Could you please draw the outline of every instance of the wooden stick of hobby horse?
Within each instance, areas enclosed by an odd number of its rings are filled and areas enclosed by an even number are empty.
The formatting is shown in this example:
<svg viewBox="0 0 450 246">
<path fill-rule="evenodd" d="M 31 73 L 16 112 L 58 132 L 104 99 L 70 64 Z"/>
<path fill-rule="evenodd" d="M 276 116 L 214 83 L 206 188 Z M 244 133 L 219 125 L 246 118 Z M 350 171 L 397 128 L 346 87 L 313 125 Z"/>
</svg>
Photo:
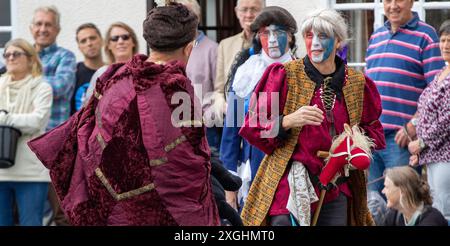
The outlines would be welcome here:
<svg viewBox="0 0 450 246">
<path fill-rule="evenodd" d="M 320 195 L 319 202 L 314 214 L 312 222 L 312 226 L 316 226 L 317 222 L 320 212 L 321 208 L 323 204 L 324 199 L 326 192 L 326 190 L 321 190 Z"/>
<path fill-rule="evenodd" d="M 318 217 L 320 213 L 321 208 L 323 204 L 324 199 L 326 192 L 326 190 L 321 190 L 319 201 L 318 205 L 315 211 L 312 222 L 312 226 L 315 226 L 317 223 Z M 326 158 L 329 156 L 329 152 L 327 151 L 318 151 L 316 155 L 321 158 L 325 159 Z"/>
</svg>

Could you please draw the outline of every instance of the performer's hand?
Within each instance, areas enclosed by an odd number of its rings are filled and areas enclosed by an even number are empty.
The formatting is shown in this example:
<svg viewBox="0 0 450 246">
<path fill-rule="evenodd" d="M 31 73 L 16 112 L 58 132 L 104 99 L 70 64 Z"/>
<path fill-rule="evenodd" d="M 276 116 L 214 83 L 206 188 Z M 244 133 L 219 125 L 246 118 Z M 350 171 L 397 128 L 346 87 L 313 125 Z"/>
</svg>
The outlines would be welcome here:
<svg viewBox="0 0 450 246">
<path fill-rule="evenodd" d="M 225 189 L 226 200 L 229 205 L 237 211 L 238 210 L 237 201 L 237 192 L 230 191 L 226 191 Z"/>
<path fill-rule="evenodd" d="M 282 127 L 286 130 L 296 127 L 302 127 L 306 125 L 319 126 L 322 122 L 324 118 L 323 113 L 323 111 L 318 108 L 317 105 L 313 105 L 315 106 L 304 106 L 300 108 L 294 112 L 288 115 L 283 118 Z"/>
<path fill-rule="evenodd" d="M 417 155 L 412 155 L 410 156 L 409 165 L 414 167 L 418 165 L 419 163 L 419 156 Z"/>
<path fill-rule="evenodd" d="M 403 128 L 402 128 L 397 131 L 397 132 L 394 139 L 397 144 L 398 145 L 402 148 L 408 147 L 407 146 L 409 142 L 408 136 Z"/>
<path fill-rule="evenodd" d="M 418 138 L 417 140 L 413 141 L 412 141 L 408 144 L 408 148 L 409 152 L 413 155 L 415 155 L 419 154 L 421 150 Z"/>
</svg>

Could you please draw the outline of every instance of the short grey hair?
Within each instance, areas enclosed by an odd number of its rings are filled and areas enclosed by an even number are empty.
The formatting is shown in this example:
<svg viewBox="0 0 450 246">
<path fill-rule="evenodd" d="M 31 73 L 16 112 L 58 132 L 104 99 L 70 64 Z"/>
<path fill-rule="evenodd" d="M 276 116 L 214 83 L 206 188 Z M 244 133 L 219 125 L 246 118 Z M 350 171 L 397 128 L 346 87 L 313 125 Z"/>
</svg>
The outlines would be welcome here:
<svg viewBox="0 0 450 246">
<path fill-rule="evenodd" d="M 35 9 L 33 17 L 33 23 L 34 21 L 34 16 L 39 12 L 52 13 L 54 16 L 55 21 L 56 25 L 57 28 L 60 29 L 60 14 L 58 10 L 55 6 L 51 5 L 52 6 L 42 6 Z"/>
<path fill-rule="evenodd" d="M 441 37 L 443 35 L 449 35 L 450 33 L 450 19 L 445 21 L 441 24 L 441 25 L 439 29 L 439 37 Z"/>
<path fill-rule="evenodd" d="M 312 12 L 305 18 L 301 27 L 301 32 L 304 37 L 308 31 L 313 29 L 316 31 L 326 33 L 329 37 L 333 36 L 337 38 L 341 43 L 339 50 L 344 47 L 348 41 L 348 26 L 346 21 L 340 13 L 335 10 L 331 9 L 321 9 Z"/>
<path fill-rule="evenodd" d="M 264 8 L 265 6 L 265 0 L 259 0 L 261 4 L 261 8 Z M 236 6 L 239 6 L 241 1 L 242 0 L 237 0 Z"/>
</svg>

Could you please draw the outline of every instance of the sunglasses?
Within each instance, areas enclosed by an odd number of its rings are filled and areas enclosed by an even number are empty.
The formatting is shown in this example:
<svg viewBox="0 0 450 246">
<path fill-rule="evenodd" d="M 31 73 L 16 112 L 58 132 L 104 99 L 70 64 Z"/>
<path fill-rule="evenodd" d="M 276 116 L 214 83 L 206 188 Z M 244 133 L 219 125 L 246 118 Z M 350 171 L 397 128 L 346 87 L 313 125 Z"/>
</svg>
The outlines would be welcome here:
<svg viewBox="0 0 450 246">
<path fill-rule="evenodd" d="M 17 58 L 23 55 L 26 56 L 27 56 L 27 53 L 23 52 L 19 52 L 15 51 L 16 52 L 4 53 L 3 56 L 5 60 L 6 60 L 10 58 L 12 56 L 13 59 Z"/>
<path fill-rule="evenodd" d="M 126 41 L 130 39 L 132 37 L 128 34 L 125 34 L 121 35 L 117 35 L 111 36 L 110 41 L 116 42 L 119 41 L 120 37 L 123 41 Z"/>
</svg>

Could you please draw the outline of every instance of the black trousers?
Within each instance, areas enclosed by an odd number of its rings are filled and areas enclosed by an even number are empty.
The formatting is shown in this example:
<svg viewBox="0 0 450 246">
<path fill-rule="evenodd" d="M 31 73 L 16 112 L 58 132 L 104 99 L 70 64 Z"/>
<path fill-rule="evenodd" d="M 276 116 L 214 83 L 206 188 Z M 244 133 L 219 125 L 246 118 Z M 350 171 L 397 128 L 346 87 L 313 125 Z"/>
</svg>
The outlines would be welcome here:
<svg viewBox="0 0 450 246">
<path fill-rule="evenodd" d="M 347 197 L 341 192 L 338 197 L 334 200 L 328 203 L 324 204 L 321 209 L 319 217 L 317 222 L 317 226 L 347 226 Z M 289 214 L 285 215 L 270 216 L 270 226 L 292 226 L 292 222 Z M 311 214 L 311 219 L 313 216 Z"/>
</svg>

